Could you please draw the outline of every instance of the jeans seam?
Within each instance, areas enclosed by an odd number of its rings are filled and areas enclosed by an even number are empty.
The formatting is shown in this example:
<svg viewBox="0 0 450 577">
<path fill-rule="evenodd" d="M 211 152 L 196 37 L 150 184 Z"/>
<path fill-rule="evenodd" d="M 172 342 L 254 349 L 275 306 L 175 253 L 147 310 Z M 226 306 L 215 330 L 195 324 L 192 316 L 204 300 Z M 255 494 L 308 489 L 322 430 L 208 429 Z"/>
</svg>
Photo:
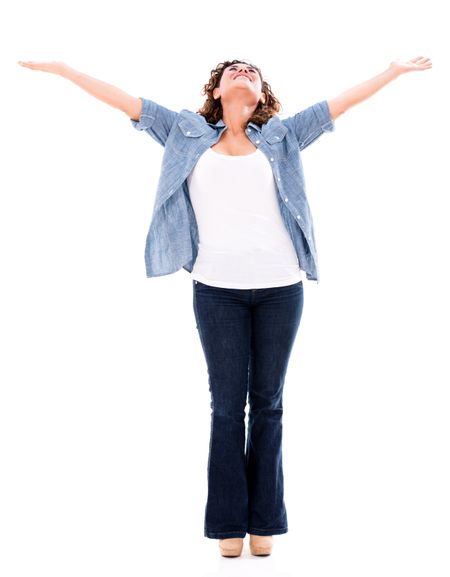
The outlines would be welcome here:
<svg viewBox="0 0 450 577">
<path fill-rule="evenodd" d="M 265 531 L 263 532 L 274 531 L 285 530 L 289 528 L 287 527 L 282 527 L 278 528 L 268 529 L 250 528 L 249 527 L 248 532 L 251 531 Z"/>
</svg>

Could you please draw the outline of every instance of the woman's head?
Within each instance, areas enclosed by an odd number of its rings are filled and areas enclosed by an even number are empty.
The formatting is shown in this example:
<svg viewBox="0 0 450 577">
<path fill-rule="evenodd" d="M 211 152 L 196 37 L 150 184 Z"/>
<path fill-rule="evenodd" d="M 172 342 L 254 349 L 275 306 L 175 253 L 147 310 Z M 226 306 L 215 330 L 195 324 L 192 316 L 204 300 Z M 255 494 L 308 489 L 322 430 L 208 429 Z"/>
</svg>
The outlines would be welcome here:
<svg viewBox="0 0 450 577">
<path fill-rule="evenodd" d="M 253 102 L 255 107 L 253 113 L 247 121 L 260 125 L 265 124 L 269 119 L 281 110 L 281 104 L 273 94 L 270 86 L 263 78 L 259 68 L 242 60 L 233 60 L 219 63 L 212 71 L 208 83 L 204 85 L 202 92 L 207 98 L 202 108 L 197 111 L 206 118 L 206 121 L 214 124 L 223 117 L 222 98 L 231 98 L 235 95 L 245 95 L 249 102 Z"/>
</svg>

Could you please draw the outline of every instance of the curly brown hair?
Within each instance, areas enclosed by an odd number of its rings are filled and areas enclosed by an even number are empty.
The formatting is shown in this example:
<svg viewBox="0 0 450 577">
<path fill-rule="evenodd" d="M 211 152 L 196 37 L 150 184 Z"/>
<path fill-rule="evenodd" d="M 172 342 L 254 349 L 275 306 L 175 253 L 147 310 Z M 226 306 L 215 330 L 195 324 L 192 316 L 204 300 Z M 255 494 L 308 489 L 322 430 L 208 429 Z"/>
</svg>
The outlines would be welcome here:
<svg viewBox="0 0 450 577">
<path fill-rule="evenodd" d="M 201 108 L 196 112 L 205 117 L 207 122 L 214 124 L 223 117 L 223 111 L 220 97 L 216 101 L 213 96 L 213 90 L 218 87 L 225 68 L 231 65 L 239 63 L 244 63 L 255 68 L 258 72 L 261 79 L 262 86 L 261 90 L 265 95 L 265 103 L 259 102 L 252 115 L 249 119 L 247 123 L 252 122 L 260 125 L 264 124 L 273 116 L 280 111 L 282 107 L 280 102 L 274 95 L 268 82 L 263 79 L 260 69 L 256 66 L 244 60 L 235 60 L 229 61 L 225 61 L 218 64 L 215 69 L 211 70 L 211 75 L 209 81 L 202 89 L 201 94 L 206 95 L 207 99 Z"/>
</svg>

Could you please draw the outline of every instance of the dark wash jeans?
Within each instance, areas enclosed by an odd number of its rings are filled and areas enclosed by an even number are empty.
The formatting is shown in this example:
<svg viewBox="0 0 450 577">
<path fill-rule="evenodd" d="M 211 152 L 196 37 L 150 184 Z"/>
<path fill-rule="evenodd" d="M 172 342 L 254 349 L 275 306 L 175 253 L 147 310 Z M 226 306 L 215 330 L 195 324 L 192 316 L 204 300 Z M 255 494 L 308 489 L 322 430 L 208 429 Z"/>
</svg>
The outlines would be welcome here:
<svg viewBox="0 0 450 577">
<path fill-rule="evenodd" d="M 211 400 L 211 426 L 207 476 L 208 480 L 208 495 L 205 511 L 204 536 L 217 539 L 245 537 L 246 533 L 258 535 L 271 535 L 282 534 L 288 531 L 286 510 L 284 500 L 284 482 L 282 464 L 282 394 L 289 358 L 300 322 L 303 306 L 303 281 L 286 286 L 254 289 L 241 289 L 214 287 L 193 279 L 193 306 L 199 335 L 206 360 Z M 247 440 L 245 426 L 245 410 L 248 395 L 249 402 Z"/>
</svg>

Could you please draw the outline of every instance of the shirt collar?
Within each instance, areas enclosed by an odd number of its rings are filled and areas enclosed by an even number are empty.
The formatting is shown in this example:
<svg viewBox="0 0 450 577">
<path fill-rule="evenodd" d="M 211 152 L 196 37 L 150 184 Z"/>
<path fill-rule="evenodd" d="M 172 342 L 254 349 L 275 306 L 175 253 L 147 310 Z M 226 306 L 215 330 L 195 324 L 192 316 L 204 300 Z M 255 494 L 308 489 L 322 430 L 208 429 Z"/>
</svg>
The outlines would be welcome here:
<svg viewBox="0 0 450 577">
<path fill-rule="evenodd" d="M 213 123 L 206 123 L 213 127 L 219 129 L 226 125 L 225 124 L 223 120 L 224 119 L 219 119 L 215 124 Z M 252 122 L 250 122 L 249 121 L 248 126 L 254 127 L 253 128 L 260 132 L 261 131 L 261 127 L 258 125 Z"/>
</svg>

